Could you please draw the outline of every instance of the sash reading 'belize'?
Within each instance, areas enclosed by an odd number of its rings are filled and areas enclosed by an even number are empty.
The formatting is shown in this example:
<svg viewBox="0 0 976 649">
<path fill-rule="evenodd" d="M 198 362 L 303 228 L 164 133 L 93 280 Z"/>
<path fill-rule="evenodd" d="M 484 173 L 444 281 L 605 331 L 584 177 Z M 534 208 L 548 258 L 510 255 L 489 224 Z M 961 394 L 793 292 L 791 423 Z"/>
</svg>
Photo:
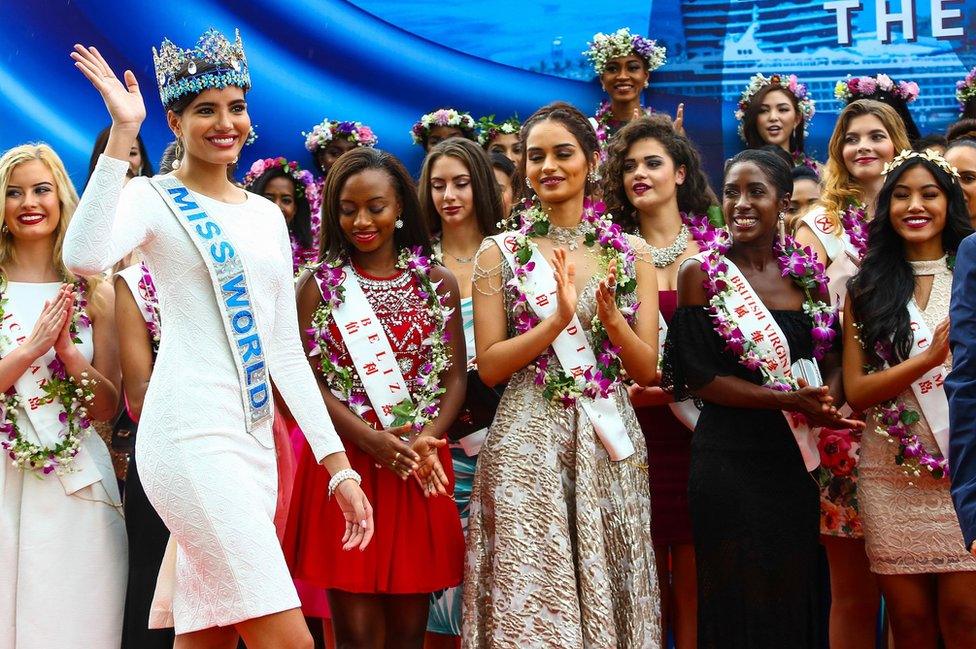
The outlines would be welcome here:
<svg viewBox="0 0 976 649">
<path fill-rule="evenodd" d="M 590 398 L 581 396 L 578 400 L 613 462 L 626 459 L 636 452 L 613 398 Z M 578 317 L 574 315 L 568 326 L 558 334 L 551 346 L 562 367 L 579 377 L 587 370 L 596 367 L 596 358 L 587 340 Z M 540 252 L 537 246 L 533 245 L 533 252 L 531 260 L 535 262 L 534 268 L 527 272 L 524 287 L 533 311 L 543 320 L 556 311 L 556 285 L 551 266 Z M 505 233 L 491 237 L 499 247 L 509 265 L 515 269 L 514 251 L 515 245 L 513 235 Z"/>
<path fill-rule="evenodd" d="M 170 175 L 152 177 L 151 183 L 186 231 L 207 266 L 230 347 L 238 372 L 246 415 L 245 423 L 249 433 L 272 416 L 270 392 L 264 351 L 248 286 L 245 267 L 229 237 L 196 201 L 188 189 L 177 179 Z"/>
</svg>

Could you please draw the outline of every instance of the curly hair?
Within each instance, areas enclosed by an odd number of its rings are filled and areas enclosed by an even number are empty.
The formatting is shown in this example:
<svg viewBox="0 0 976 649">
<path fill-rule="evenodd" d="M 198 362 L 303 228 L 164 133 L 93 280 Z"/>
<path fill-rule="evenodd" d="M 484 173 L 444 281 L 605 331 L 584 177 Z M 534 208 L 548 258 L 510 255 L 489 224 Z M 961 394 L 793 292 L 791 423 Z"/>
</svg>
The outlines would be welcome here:
<svg viewBox="0 0 976 649">
<path fill-rule="evenodd" d="M 528 135 L 535 126 L 544 121 L 555 121 L 564 126 L 576 139 L 587 159 L 591 160 L 599 151 L 599 144 L 596 134 L 587 117 L 576 107 L 566 102 L 556 101 L 539 109 L 524 122 L 520 131 L 519 138 L 524 150 L 528 140 Z M 533 190 L 523 183 L 520 189 L 521 194 L 518 198 L 532 198 Z M 526 178 L 526 164 L 527 156 L 523 155 L 519 163 L 519 177 Z M 586 193 L 591 194 L 598 187 L 588 179 L 586 183 Z"/>
<path fill-rule="evenodd" d="M 631 120 L 614 135 L 607 150 L 607 158 L 602 171 L 603 195 L 608 210 L 625 230 L 633 232 L 638 229 L 638 214 L 627 196 L 623 181 L 624 172 L 623 167 L 630 149 L 641 140 L 652 139 L 660 143 L 671 159 L 675 170 L 681 167 L 685 168 L 685 181 L 676 188 L 678 209 L 685 213 L 705 214 L 711 206 L 718 204 L 718 200 L 711 188 L 701 166 L 700 155 L 693 143 L 685 136 L 677 133 L 670 118 L 665 115 L 654 114 Z"/>
<path fill-rule="evenodd" d="M 823 188 L 820 200 L 835 232 L 841 227 L 841 214 L 851 202 L 860 202 L 863 198 L 863 193 L 857 182 L 851 175 L 844 162 L 843 151 L 846 135 L 851 123 L 855 118 L 867 115 L 873 115 L 881 121 L 896 151 L 912 148 L 903 121 L 895 110 L 883 102 L 865 99 L 850 102 L 839 115 L 828 146 L 828 158 L 823 175 Z"/>
<path fill-rule="evenodd" d="M 790 152 L 804 152 L 805 119 L 799 108 L 799 101 L 792 91 L 778 83 L 772 83 L 760 89 L 751 99 L 744 113 L 743 122 L 743 133 L 748 148 L 757 149 L 767 144 L 758 131 L 758 119 L 762 106 L 763 101 L 770 92 L 779 91 L 785 94 L 790 100 L 798 120 L 796 126 L 790 136 L 789 141 Z"/>
</svg>

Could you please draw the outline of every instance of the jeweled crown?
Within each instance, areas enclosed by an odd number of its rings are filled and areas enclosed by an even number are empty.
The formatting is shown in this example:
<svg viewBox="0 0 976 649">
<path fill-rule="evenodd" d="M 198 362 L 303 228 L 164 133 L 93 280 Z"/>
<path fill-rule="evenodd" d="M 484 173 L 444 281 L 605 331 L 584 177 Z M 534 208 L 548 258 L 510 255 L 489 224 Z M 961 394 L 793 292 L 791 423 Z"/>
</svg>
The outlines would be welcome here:
<svg viewBox="0 0 976 649">
<path fill-rule="evenodd" d="M 165 37 L 159 49 L 153 48 L 153 58 L 160 97 L 164 106 L 168 106 L 175 100 L 189 93 L 198 92 L 211 88 L 221 88 L 233 85 L 248 90 L 251 86 L 249 71 L 240 33 L 235 28 L 235 39 L 233 43 L 213 27 L 200 36 L 196 46 L 191 49 L 181 49 Z"/>
</svg>

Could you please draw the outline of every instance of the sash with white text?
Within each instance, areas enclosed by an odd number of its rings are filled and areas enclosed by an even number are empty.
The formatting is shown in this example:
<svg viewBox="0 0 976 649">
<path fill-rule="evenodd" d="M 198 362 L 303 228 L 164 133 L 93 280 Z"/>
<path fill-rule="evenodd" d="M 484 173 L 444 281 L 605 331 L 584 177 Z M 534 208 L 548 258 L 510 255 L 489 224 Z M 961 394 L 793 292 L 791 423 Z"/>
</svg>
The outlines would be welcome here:
<svg viewBox="0 0 976 649">
<path fill-rule="evenodd" d="M 614 461 L 623 460 L 634 454 L 635 450 L 625 425 L 613 399 L 600 397 L 593 399 L 581 396 L 578 400 L 610 457 Z M 595 368 L 597 361 L 578 318 L 575 314 L 568 326 L 557 335 L 551 346 L 562 367 L 577 377 L 581 377 L 587 370 Z M 534 268 L 527 272 L 523 285 L 532 309 L 542 319 L 556 312 L 556 285 L 551 266 L 534 244 L 531 261 L 535 262 Z M 515 236 L 504 233 L 491 237 L 499 247 L 510 266 L 515 269 Z"/>
<path fill-rule="evenodd" d="M 347 265 L 342 269 L 343 275 L 340 282 L 344 290 L 342 303 L 332 311 L 332 315 L 369 400 L 382 425 L 388 429 L 394 423 L 396 416 L 393 410 L 398 404 L 411 398 L 406 383 L 396 359 L 395 354 L 376 314 L 365 295 L 352 268 Z M 320 292 L 324 295 L 323 286 L 319 283 Z"/>
<path fill-rule="evenodd" d="M 229 345 L 237 368 L 246 415 L 245 422 L 248 432 L 272 417 L 270 393 L 264 347 L 260 338 L 255 307 L 252 301 L 244 264 L 228 235 L 197 201 L 187 188 L 176 178 L 171 175 L 152 177 L 151 183 L 187 233 L 207 266 Z M 205 345 L 212 341 L 200 341 Z"/>
</svg>

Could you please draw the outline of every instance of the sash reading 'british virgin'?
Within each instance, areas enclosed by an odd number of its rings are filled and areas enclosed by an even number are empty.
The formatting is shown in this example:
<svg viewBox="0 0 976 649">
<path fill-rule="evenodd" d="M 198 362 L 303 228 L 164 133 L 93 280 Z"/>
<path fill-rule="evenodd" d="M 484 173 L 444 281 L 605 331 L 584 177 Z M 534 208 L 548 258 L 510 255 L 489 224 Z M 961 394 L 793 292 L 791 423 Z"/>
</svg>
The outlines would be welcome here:
<svg viewBox="0 0 976 649">
<path fill-rule="evenodd" d="M 775 376 L 782 378 L 792 377 L 792 364 L 788 342 L 784 333 L 742 273 L 732 261 L 724 256 L 723 261 L 728 265 L 727 277 L 733 290 L 725 297 L 725 307 L 730 315 L 730 319 L 740 330 L 745 338 L 752 341 L 756 345 L 759 355 L 766 361 L 769 371 Z M 794 435 L 807 471 L 813 471 L 820 463 L 820 457 L 815 438 L 810 427 L 802 417 L 787 411 L 782 412 Z M 692 257 L 702 263 L 704 255 L 700 254 Z"/>
<path fill-rule="evenodd" d="M 342 268 L 343 275 L 340 282 L 344 290 L 342 303 L 333 310 L 332 316 L 341 335 L 370 403 L 384 427 L 389 428 L 395 421 L 394 407 L 410 397 L 405 380 L 396 359 L 395 354 L 376 314 L 365 295 L 352 268 L 348 264 Z M 320 293 L 324 296 L 326 292 L 316 274 Z"/>
<path fill-rule="evenodd" d="M 612 399 L 599 397 L 594 399 L 582 396 L 578 400 L 612 461 L 620 461 L 634 454 L 635 450 L 616 405 Z M 597 361 L 578 318 L 575 314 L 568 326 L 557 335 L 551 346 L 562 367 L 577 377 L 581 377 L 587 370 L 595 368 Z M 531 261 L 535 262 L 533 270 L 527 271 L 523 286 L 533 311 L 543 319 L 555 313 L 557 306 L 555 280 L 552 273 L 552 267 L 533 243 Z M 514 235 L 503 233 L 492 237 L 510 266 L 514 269 L 516 264 L 514 253 L 516 246 Z"/>
<path fill-rule="evenodd" d="M 943 457 L 948 457 L 949 447 L 949 412 L 947 398 L 943 384 L 945 379 L 945 368 L 940 364 L 914 380 L 911 385 L 913 391 Z M 921 353 L 930 346 L 932 335 L 914 299 L 911 299 L 907 305 L 913 337 L 909 357 L 913 357 Z"/>
<path fill-rule="evenodd" d="M 245 266 L 229 236 L 196 200 L 187 188 L 176 178 L 171 175 L 152 177 L 151 183 L 189 236 L 208 269 L 227 339 L 238 373 L 245 412 L 245 422 L 248 432 L 272 418 L 271 400 L 265 354 L 256 320 L 257 314 L 251 297 Z"/>
</svg>

